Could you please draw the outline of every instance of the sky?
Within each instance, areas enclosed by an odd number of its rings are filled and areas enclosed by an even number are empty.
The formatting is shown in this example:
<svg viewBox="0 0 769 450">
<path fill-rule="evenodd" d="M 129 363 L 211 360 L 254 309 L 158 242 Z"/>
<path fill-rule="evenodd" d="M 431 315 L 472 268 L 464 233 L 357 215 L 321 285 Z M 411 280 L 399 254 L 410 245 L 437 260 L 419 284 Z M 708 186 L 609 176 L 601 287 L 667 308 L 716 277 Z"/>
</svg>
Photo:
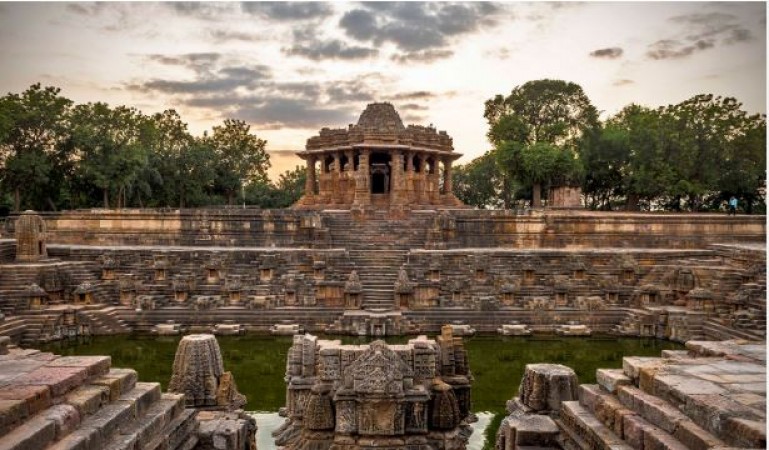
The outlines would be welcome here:
<svg viewBox="0 0 769 450">
<path fill-rule="evenodd" d="M 484 101 L 529 81 L 546 78 L 567 80 L 579 84 L 605 119 L 631 103 L 655 107 L 679 102 L 701 93 L 736 97 L 750 113 L 766 113 L 766 4 L 762 2 L 506 2 L 502 3 L 390 2 L 347 3 L 302 2 L 34 3 L 0 3 L 0 93 L 20 93 L 35 82 L 60 87 L 63 95 L 79 103 L 103 101 L 113 105 L 133 106 L 147 114 L 175 108 L 197 136 L 229 117 L 246 121 L 257 136 L 266 140 L 272 163 L 271 177 L 302 162 L 294 156 L 321 127 L 342 128 L 355 121 L 368 103 L 386 101 L 393 103 L 406 124 L 433 125 L 453 137 L 455 151 L 463 154 L 462 164 L 492 148 L 486 137 L 488 126 L 483 117 Z"/>
</svg>

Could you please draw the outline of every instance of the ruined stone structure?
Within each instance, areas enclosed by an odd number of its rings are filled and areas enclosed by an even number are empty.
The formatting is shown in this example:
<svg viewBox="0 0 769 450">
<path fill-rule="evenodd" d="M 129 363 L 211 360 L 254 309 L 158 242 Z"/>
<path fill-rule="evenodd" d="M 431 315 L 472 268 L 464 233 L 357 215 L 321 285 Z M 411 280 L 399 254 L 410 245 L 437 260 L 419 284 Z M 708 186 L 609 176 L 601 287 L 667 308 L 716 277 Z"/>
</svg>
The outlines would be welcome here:
<svg viewBox="0 0 769 450">
<path fill-rule="evenodd" d="M 599 369 L 596 374 L 598 383 L 578 386 L 576 376 L 571 369 L 560 365 L 536 364 L 527 366 L 517 397 L 508 402 L 508 416 L 503 420 L 497 435 L 496 450 L 520 450 L 538 448 L 589 450 L 600 449 L 632 450 L 643 449 L 749 449 L 766 448 L 766 350 L 764 342 L 737 341 L 705 342 L 690 341 L 686 344 L 688 351 L 664 351 L 661 358 L 625 356 L 622 369 Z"/>
<path fill-rule="evenodd" d="M 394 107 L 388 103 L 372 103 L 367 106 L 356 124 L 344 129 L 323 128 L 318 135 L 308 139 L 305 151 L 296 154 L 307 163 L 307 178 L 304 195 L 294 207 L 301 208 L 377 209 L 381 210 L 428 209 L 439 207 L 463 207 L 462 203 L 454 196 L 452 185 L 452 163 L 462 155 L 453 151 L 452 140 L 444 130 L 439 132 L 431 126 L 404 125 Z"/>
<path fill-rule="evenodd" d="M 173 372 L 168 387 L 168 392 L 185 394 L 185 400 L 188 407 L 222 410 L 233 410 L 242 408 L 246 402 L 245 397 L 238 392 L 234 379 L 231 372 L 225 372 L 220 347 L 214 335 L 201 334 L 184 336 L 178 346 L 173 365 Z"/>
<path fill-rule="evenodd" d="M 15 225 L 16 233 L 16 261 L 23 262 L 30 262 L 47 258 L 46 243 L 46 226 L 44 220 L 32 210 L 26 210 L 18 218 Z"/>
<path fill-rule="evenodd" d="M 0 241 L 0 309 L 7 317 L 0 330 L 18 343 L 28 344 L 80 334 L 154 333 L 173 320 L 174 328 L 187 332 L 228 334 L 306 331 L 310 332 L 381 336 L 438 332 L 443 324 L 467 325 L 482 334 L 495 333 L 506 325 L 521 325 L 514 333 L 608 333 L 678 339 L 765 338 L 765 225 L 763 217 L 707 215 L 592 213 L 561 210 L 525 213 L 509 211 L 417 210 L 404 217 L 392 217 L 378 210 L 358 216 L 349 210 L 305 211 L 202 210 L 165 213 L 157 211 L 73 212 L 40 215 L 46 220 L 49 258 L 32 263 L 15 263 L 15 241 Z"/>
<path fill-rule="evenodd" d="M 296 336 L 288 357 L 286 377 L 288 384 L 287 390 L 286 423 L 275 433 L 277 446 L 290 450 L 307 449 L 343 449 L 351 450 L 367 448 L 460 450 L 464 448 L 471 431 L 469 425 L 472 421 L 470 389 L 472 378 L 461 338 L 454 338 L 449 327 L 445 327 L 436 341 L 421 336 L 403 345 L 388 345 L 380 340 L 367 345 L 341 345 L 339 341 L 324 341 L 310 335 Z"/>
<path fill-rule="evenodd" d="M 61 356 L 9 345 L 4 336 L 0 342 L 0 450 L 56 450 L 65 449 L 94 450 L 119 449 L 156 450 L 256 450 L 254 442 L 254 419 L 238 411 L 201 411 L 190 407 L 183 394 L 161 392 L 159 382 L 137 382 L 137 372 L 131 369 L 112 368 L 110 356 Z"/>
</svg>

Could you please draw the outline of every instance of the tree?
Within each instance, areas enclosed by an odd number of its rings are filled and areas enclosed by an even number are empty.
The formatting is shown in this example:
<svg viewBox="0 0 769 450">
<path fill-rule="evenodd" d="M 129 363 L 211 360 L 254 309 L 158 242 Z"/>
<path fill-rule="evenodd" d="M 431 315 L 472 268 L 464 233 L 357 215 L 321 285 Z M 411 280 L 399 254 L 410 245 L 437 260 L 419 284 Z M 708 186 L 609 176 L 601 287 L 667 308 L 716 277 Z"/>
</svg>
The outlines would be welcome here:
<svg viewBox="0 0 769 450">
<path fill-rule="evenodd" d="M 211 146 L 215 156 L 216 188 L 224 194 L 228 204 L 232 205 L 241 187 L 254 182 L 267 179 L 266 171 L 270 167 L 269 156 L 265 151 L 266 141 L 250 134 L 250 126 L 239 120 L 225 119 L 223 126 L 215 126 L 210 137 L 204 138 L 205 143 Z"/>
<path fill-rule="evenodd" d="M 489 124 L 488 138 L 495 145 L 497 161 L 509 178 L 524 181 L 532 185 L 532 205 L 538 207 L 541 184 L 555 179 L 556 175 L 551 168 L 535 168 L 531 164 L 556 162 L 570 169 L 569 177 L 578 173 L 580 165 L 576 160 L 580 141 L 584 135 L 598 126 L 598 114 L 579 85 L 566 81 L 545 79 L 528 82 L 513 89 L 508 97 L 498 95 L 486 101 L 484 116 Z M 567 159 L 560 150 L 572 152 L 573 157 Z M 534 155 L 534 151 L 545 151 L 543 155 Z"/>
<path fill-rule="evenodd" d="M 579 85 L 561 80 L 542 79 L 528 82 L 513 89 L 510 95 L 506 97 L 499 95 L 486 101 L 484 115 L 490 127 L 488 137 L 493 144 L 497 145 L 503 142 L 518 142 L 526 145 L 541 142 L 559 145 L 570 145 L 575 143 L 585 131 L 594 128 L 598 123 L 598 113 Z"/>
<path fill-rule="evenodd" d="M 503 191 L 503 180 L 493 152 L 486 152 L 485 154 L 464 165 L 457 166 L 454 170 L 453 177 L 453 187 L 455 195 L 466 204 L 480 208 L 498 208 L 504 204 L 501 194 Z"/>
<path fill-rule="evenodd" d="M 548 143 L 540 142 L 524 146 L 520 153 L 520 165 L 518 170 L 520 178 L 523 182 L 532 185 L 532 204 L 535 208 L 541 205 L 541 185 L 554 184 L 558 185 L 573 184 L 581 177 L 581 166 L 574 153 L 561 147 Z"/>
<path fill-rule="evenodd" d="M 40 208 L 43 197 L 48 205 L 55 208 L 55 204 L 51 194 L 55 194 L 59 187 L 51 184 L 56 167 L 56 160 L 61 160 L 61 154 L 57 159 L 57 153 L 67 150 L 65 143 L 68 139 L 67 120 L 72 101 L 59 95 L 60 89 L 53 87 L 42 88 L 40 84 L 34 84 L 22 94 L 7 94 L 0 103 L 0 156 L 3 162 L 2 181 L 6 188 L 14 192 L 14 210 L 20 210 L 22 201 L 22 187 L 24 187 L 25 203 Z M 67 159 L 68 154 L 62 158 Z"/>
<path fill-rule="evenodd" d="M 114 109 L 103 103 L 89 103 L 74 107 L 72 122 L 73 141 L 80 161 L 79 168 L 83 178 L 101 190 L 105 209 L 110 207 L 110 193 L 115 193 L 117 208 L 126 206 L 127 191 L 134 185 L 147 166 L 152 130 L 150 122 L 135 109 L 119 106 Z"/>
</svg>

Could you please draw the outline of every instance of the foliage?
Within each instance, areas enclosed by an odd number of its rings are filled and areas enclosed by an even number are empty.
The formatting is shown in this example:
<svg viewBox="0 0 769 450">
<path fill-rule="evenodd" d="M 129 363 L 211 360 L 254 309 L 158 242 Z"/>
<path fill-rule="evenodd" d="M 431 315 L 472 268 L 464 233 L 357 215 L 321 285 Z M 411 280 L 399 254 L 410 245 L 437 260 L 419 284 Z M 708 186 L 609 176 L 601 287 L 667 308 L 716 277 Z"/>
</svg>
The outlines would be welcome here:
<svg viewBox="0 0 769 450">
<path fill-rule="evenodd" d="M 502 206 L 501 195 L 504 181 L 494 156 L 490 151 L 467 164 L 454 167 L 453 180 L 453 190 L 456 196 L 466 204 L 480 208 L 498 208 Z"/>
<path fill-rule="evenodd" d="M 12 195 L 15 211 L 22 208 L 47 209 L 89 207 L 101 204 L 104 208 L 136 206 L 177 207 L 199 206 L 227 201 L 232 204 L 238 195 L 242 184 L 269 184 L 266 173 L 270 165 L 265 141 L 253 135 L 245 122 L 227 119 L 209 135 L 194 137 L 188 132 L 187 125 L 173 109 L 147 116 L 133 108 L 96 103 L 73 105 L 72 101 L 61 96 L 58 88 L 35 84 L 22 94 L 10 93 L 0 98 L 0 179 L 3 190 L 0 194 L 5 201 Z M 271 194 L 270 204 L 287 205 L 298 194 L 291 182 L 300 173 L 287 173 L 276 189 L 287 191 Z"/>
</svg>

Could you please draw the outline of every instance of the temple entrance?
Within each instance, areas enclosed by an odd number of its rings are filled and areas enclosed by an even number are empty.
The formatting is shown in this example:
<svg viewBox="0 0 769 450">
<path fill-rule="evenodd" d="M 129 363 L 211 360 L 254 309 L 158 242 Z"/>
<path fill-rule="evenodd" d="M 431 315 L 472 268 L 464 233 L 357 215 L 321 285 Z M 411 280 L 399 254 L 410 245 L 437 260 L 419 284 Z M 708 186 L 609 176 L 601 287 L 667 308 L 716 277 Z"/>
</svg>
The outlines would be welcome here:
<svg viewBox="0 0 769 450">
<path fill-rule="evenodd" d="M 370 171 L 371 181 L 371 194 L 386 194 L 390 192 L 390 155 L 382 153 L 375 153 L 371 155 Z"/>
<path fill-rule="evenodd" d="M 388 192 L 388 178 L 386 174 L 381 171 L 375 171 L 372 173 L 371 184 L 371 194 L 384 194 Z"/>
</svg>

